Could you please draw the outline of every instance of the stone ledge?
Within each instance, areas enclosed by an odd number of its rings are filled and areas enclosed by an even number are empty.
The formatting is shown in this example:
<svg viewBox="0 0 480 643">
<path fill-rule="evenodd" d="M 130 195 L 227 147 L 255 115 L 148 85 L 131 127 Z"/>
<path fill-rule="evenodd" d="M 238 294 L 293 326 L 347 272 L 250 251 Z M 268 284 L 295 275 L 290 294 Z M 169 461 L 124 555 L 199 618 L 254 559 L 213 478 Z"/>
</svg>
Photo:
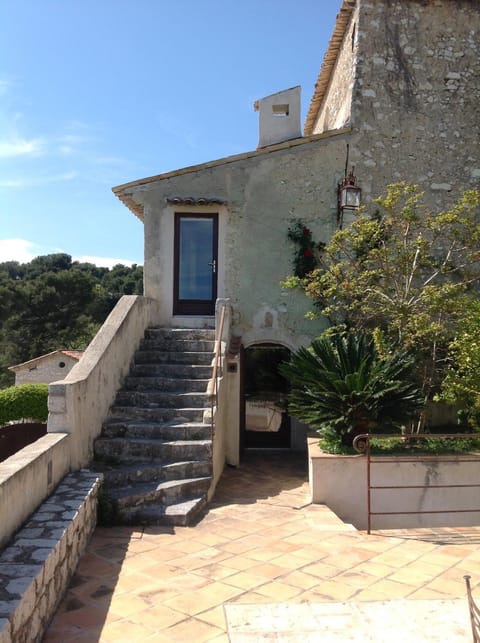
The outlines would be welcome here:
<svg viewBox="0 0 480 643">
<path fill-rule="evenodd" d="M 35 512 L 0 554 L 0 643 L 29 643 L 40 640 L 62 597 L 93 532 L 96 522 L 97 497 L 101 479 L 98 474 L 85 470 L 80 470 L 65 477 L 56 490 Z"/>
</svg>

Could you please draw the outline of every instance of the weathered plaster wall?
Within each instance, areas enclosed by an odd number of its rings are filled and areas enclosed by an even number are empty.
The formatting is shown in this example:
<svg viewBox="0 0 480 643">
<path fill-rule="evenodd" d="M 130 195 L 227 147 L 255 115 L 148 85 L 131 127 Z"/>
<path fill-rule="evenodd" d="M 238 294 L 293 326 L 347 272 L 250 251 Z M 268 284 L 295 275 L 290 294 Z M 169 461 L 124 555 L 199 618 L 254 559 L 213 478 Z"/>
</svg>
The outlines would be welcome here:
<svg viewBox="0 0 480 643">
<path fill-rule="evenodd" d="M 190 207 L 174 208 L 166 204 L 166 196 L 216 197 L 225 199 L 229 205 L 219 208 L 197 208 L 196 212 L 219 211 L 219 297 L 229 297 L 233 308 L 233 334 L 242 336 L 245 345 L 260 341 L 278 342 L 294 348 L 318 334 L 322 324 L 304 319 L 310 303 L 302 294 L 281 289 L 280 283 L 292 270 L 294 246 L 287 238 L 287 230 L 293 218 L 300 218 L 312 229 L 315 239 L 327 241 L 336 226 L 336 185 L 343 173 L 346 145 L 345 133 L 315 140 L 304 144 L 225 163 L 150 183 L 137 189 L 133 198 L 143 203 L 145 215 L 145 295 L 162 301 L 161 323 L 174 324 L 172 316 L 173 249 L 173 220 L 175 211 L 195 211 Z"/>
<path fill-rule="evenodd" d="M 350 150 L 350 162 L 355 165 L 364 200 L 380 195 L 387 184 L 401 180 L 417 183 L 424 189 L 432 207 L 441 207 L 457 198 L 464 189 L 478 186 L 480 178 L 480 160 L 478 150 L 480 122 L 480 4 L 475 0 L 374 0 L 359 0 L 359 16 L 357 24 L 358 47 L 352 108 L 353 131 Z"/>
<path fill-rule="evenodd" d="M 344 127 L 351 122 L 351 105 L 354 80 L 356 45 L 357 37 L 358 5 L 349 23 L 338 58 L 336 62 L 332 78 L 314 126 L 313 133 L 315 134 Z"/>
<path fill-rule="evenodd" d="M 15 384 L 20 385 L 30 383 L 50 383 L 65 377 L 78 362 L 78 360 L 64 354 L 58 353 L 35 364 L 30 368 L 26 366 L 20 370 L 15 375 Z M 63 367 L 59 366 L 61 362 L 65 365 Z"/>
</svg>

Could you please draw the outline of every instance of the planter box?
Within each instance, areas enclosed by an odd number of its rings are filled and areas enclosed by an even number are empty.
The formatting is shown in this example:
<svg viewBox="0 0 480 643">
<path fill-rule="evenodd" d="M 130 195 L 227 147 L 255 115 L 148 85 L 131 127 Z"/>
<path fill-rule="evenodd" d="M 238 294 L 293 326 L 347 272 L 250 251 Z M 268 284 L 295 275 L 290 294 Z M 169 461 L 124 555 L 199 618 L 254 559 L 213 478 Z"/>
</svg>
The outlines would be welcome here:
<svg viewBox="0 0 480 643">
<path fill-rule="evenodd" d="M 402 458 L 394 456 L 374 456 L 371 463 L 371 487 L 395 487 L 387 489 L 371 489 L 371 512 L 401 512 L 395 515 L 371 515 L 371 529 L 394 529 L 403 528 L 480 526 L 480 454 L 474 455 L 430 456 L 414 457 L 408 462 L 401 462 Z M 343 456 L 322 453 L 316 437 L 308 439 L 309 463 L 309 480 L 312 503 L 326 504 L 343 520 L 359 529 L 367 529 L 367 458 L 362 455 Z"/>
</svg>

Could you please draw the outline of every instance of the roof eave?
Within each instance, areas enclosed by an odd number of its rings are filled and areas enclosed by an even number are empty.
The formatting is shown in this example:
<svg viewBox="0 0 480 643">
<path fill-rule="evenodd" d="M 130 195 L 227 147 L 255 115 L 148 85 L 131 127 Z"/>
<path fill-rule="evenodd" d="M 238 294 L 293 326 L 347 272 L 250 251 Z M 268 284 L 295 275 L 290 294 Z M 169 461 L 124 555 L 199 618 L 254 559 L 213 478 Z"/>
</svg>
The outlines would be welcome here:
<svg viewBox="0 0 480 643">
<path fill-rule="evenodd" d="M 335 26 L 324 57 L 319 75 L 315 84 L 314 91 L 304 125 L 304 134 L 308 136 L 312 135 L 314 127 L 328 89 L 335 66 L 354 8 L 356 4 L 356 0 L 343 0 L 342 6 L 337 16 Z"/>
<path fill-rule="evenodd" d="M 282 150 L 299 146 L 314 142 L 322 139 L 326 139 L 347 133 L 351 130 L 350 126 L 342 129 L 333 130 L 313 135 L 305 136 L 264 147 L 256 150 L 226 157 L 201 164 L 186 167 L 123 184 L 112 188 L 113 193 L 134 214 L 143 222 L 144 218 L 143 206 L 135 201 L 132 196 L 134 191 L 149 184 L 176 177 L 209 169 L 252 158 Z"/>
</svg>

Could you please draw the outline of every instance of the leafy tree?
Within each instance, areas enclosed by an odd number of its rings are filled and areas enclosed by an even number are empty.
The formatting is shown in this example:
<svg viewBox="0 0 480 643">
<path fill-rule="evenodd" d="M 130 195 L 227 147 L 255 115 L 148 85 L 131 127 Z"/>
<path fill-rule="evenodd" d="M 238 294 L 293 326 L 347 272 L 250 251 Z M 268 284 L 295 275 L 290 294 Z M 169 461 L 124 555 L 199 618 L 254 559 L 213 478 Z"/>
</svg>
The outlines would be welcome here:
<svg viewBox="0 0 480 643">
<path fill-rule="evenodd" d="M 0 264 L 0 388 L 13 384 L 13 376 L 7 367 L 60 348 L 85 349 L 122 294 L 141 294 L 143 289 L 143 271 L 141 266 L 130 267 L 118 265 L 112 271 L 87 263 L 72 262 L 70 255 L 59 253 L 35 258 L 31 263 L 6 262 Z"/>
<path fill-rule="evenodd" d="M 480 430 L 480 299 L 470 299 L 464 303 L 462 322 L 449 346 L 447 361 L 446 375 L 442 383 L 442 390 L 439 398 L 459 408 L 460 419 L 467 421 L 475 430 Z"/>
<path fill-rule="evenodd" d="M 365 432 L 390 430 L 407 422 L 417 413 L 421 400 L 420 392 L 410 378 L 415 364 L 412 356 L 398 352 L 382 355 L 376 347 L 373 337 L 365 333 L 349 333 L 345 335 L 324 335 L 313 341 L 310 349 L 300 348 L 291 358 L 290 362 L 280 367 L 281 373 L 290 380 L 291 390 L 288 396 L 289 412 L 318 431 L 331 447 L 337 448 L 341 445 L 351 445 L 355 436 Z"/>
<path fill-rule="evenodd" d="M 480 200 L 478 191 L 468 191 L 448 210 L 436 213 L 431 211 L 424 205 L 422 192 L 414 185 L 399 183 L 388 186 L 386 194 L 375 201 L 380 208 L 372 217 L 362 212 L 348 228 L 336 232 L 320 257 L 320 266 L 302 279 L 289 278 L 285 285 L 301 286 L 314 301 L 316 313 L 324 314 L 335 328 L 380 329 L 386 338 L 397 343 L 406 350 L 415 352 L 417 364 L 417 377 L 422 389 L 425 401 L 431 398 L 442 378 L 448 344 L 462 320 L 464 300 L 477 297 L 476 285 L 480 279 L 480 227 L 475 216 Z"/>
</svg>

